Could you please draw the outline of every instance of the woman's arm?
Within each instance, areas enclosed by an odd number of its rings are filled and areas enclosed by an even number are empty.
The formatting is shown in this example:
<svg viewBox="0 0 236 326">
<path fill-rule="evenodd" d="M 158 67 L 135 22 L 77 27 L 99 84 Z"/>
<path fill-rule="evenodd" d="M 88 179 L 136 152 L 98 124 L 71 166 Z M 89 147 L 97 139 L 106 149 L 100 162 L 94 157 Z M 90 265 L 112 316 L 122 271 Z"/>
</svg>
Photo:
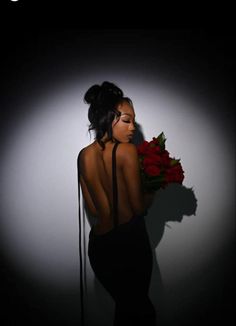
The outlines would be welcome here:
<svg viewBox="0 0 236 326">
<path fill-rule="evenodd" d="M 135 145 L 128 143 L 121 143 L 119 147 L 118 147 L 121 166 L 125 180 L 131 206 L 135 214 L 140 215 L 144 213 L 150 207 L 152 202 L 154 198 L 154 193 L 147 193 L 145 194 L 142 188 L 141 181 L 140 168 L 137 150 Z"/>
<path fill-rule="evenodd" d="M 80 176 L 81 186 L 84 199 L 86 204 L 86 208 L 92 216 L 93 217 L 98 217 L 97 210 L 90 195 L 86 184 L 81 174 Z"/>
</svg>

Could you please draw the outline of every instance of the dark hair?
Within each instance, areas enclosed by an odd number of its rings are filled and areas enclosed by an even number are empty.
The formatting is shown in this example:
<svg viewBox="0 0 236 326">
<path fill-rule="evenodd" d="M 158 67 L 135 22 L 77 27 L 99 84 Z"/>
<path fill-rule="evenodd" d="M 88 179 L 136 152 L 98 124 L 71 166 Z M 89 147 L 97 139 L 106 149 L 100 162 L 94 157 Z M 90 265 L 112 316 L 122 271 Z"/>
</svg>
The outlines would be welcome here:
<svg viewBox="0 0 236 326">
<path fill-rule="evenodd" d="M 95 138 L 104 150 L 105 147 L 104 142 L 101 140 L 107 131 L 108 139 L 112 139 L 112 123 L 115 117 L 116 116 L 120 117 L 120 113 L 117 109 L 118 105 L 125 101 L 132 105 L 132 101 L 128 97 L 124 97 L 123 91 L 119 87 L 112 83 L 105 80 L 100 86 L 96 84 L 90 87 L 87 91 L 84 96 L 84 101 L 91 106 L 89 106 L 88 114 L 88 118 L 90 122 L 89 131 L 94 130 L 96 134 Z"/>
</svg>

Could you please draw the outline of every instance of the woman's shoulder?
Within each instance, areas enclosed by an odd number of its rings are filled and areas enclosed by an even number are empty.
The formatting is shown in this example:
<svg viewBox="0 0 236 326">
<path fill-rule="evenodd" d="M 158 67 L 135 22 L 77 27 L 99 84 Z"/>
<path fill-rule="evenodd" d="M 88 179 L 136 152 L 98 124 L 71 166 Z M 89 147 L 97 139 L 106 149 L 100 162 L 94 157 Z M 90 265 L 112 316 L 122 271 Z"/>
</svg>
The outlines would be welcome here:
<svg viewBox="0 0 236 326">
<path fill-rule="evenodd" d="M 137 158 L 137 148 L 134 144 L 130 143 L 120 143 L 118 147 L 117 153 L 118 157 L 122 160 L 126 160 L 132 158 Z"/>
<path fill-rule="evenodd" d="M 79 169 L 81 174 L 83 174 L 86 166 L 90 166 L 91 168 L 91 163 L 94 162 L 94 151 L 92 145 L 93 144 L 90 144 L 82 148 L 78 154 L 77 159 L 77 165 Z"/>
<path fill-rule="evenodd" d="M 119 143 L 119 148 L 120 152 L 124 152 L 124 153 L 128 151 L 129 152 L 137 152 L 137 148 L 134 144 L 130 143 Z"/>
<path fill-rule="evenodd" d="M 78 160 L 84 159 L 87 155 L 91 152 L 92 144 L 90 144 L 82 148 L 78 154 L 77 159 Z"/>
<path fill-rule="evenodd" d="M 96 149 L 96 143 L 94 140 L 94 142 L 89 144 L 81 149 L 81 153 L 83 150 L 83 153 L 90 153 L 95 151 Z"/>
<path fill-rule="evenodd" d="M 134 144 L 130 143 L 119 143 L 119 145 L 117 149 L 117 155 L 118 159 L 124 159 L 128 157 L 137 157 L 137 148 Z M 91 144 L 90 144 L 81 149 L 78 155 L 78 161 L 79 159 L 82 161 L 89 159 L 87 160 L 89 160 L 93 158 L 98 154 L 98 149 L 95 145 L 97 144 L 93 143 Z M 111 148 L 110 147 L 109 151 L 112 151 L 112 147 L 113 149 L 112 145 Z M 99 150 L 99 154 L 101 154 L 100 152 Z"/>
</svg>

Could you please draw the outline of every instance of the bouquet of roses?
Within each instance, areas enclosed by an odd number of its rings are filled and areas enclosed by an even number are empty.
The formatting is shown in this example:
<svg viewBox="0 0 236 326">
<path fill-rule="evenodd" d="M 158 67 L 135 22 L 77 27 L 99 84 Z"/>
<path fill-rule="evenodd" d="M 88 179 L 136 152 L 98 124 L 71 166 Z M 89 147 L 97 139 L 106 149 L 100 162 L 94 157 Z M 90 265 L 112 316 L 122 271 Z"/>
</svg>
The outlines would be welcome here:
<svg viewBox="0 0 236 326">
<path fill-rule="evenodd" d="M 141 171 L 141 175 L 144 189 L 148 192 L 151 191 L 155 191 L 161 188 L 165 188 L 168 184 L 173 183 L 177 183 L 182 184 L 184 177 L 184 172 L 181 165 L 180 160 L 170 157 L 169 153 L 165 148 L 165 143 L 166 139 L 163 132 L 157 137 L 153 137 L 152 141 L 144 141 L 139 145 L 137 147 Z"/>
</svg>

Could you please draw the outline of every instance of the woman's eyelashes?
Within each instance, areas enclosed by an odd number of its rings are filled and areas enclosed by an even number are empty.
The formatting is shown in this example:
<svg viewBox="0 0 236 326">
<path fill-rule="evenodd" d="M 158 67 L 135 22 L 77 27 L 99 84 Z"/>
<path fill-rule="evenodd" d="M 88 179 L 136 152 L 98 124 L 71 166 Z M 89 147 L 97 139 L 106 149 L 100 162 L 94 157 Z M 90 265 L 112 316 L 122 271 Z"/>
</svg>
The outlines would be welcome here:
<svg viewBox="0 0 236 326">
<path fill-rule="evenodd" d="M 131 123 L 131 121 L 129 120 L 121 120 L 125 123 Z M 135 125 L 135 122 L 132 123 Z"/>
</svg>

